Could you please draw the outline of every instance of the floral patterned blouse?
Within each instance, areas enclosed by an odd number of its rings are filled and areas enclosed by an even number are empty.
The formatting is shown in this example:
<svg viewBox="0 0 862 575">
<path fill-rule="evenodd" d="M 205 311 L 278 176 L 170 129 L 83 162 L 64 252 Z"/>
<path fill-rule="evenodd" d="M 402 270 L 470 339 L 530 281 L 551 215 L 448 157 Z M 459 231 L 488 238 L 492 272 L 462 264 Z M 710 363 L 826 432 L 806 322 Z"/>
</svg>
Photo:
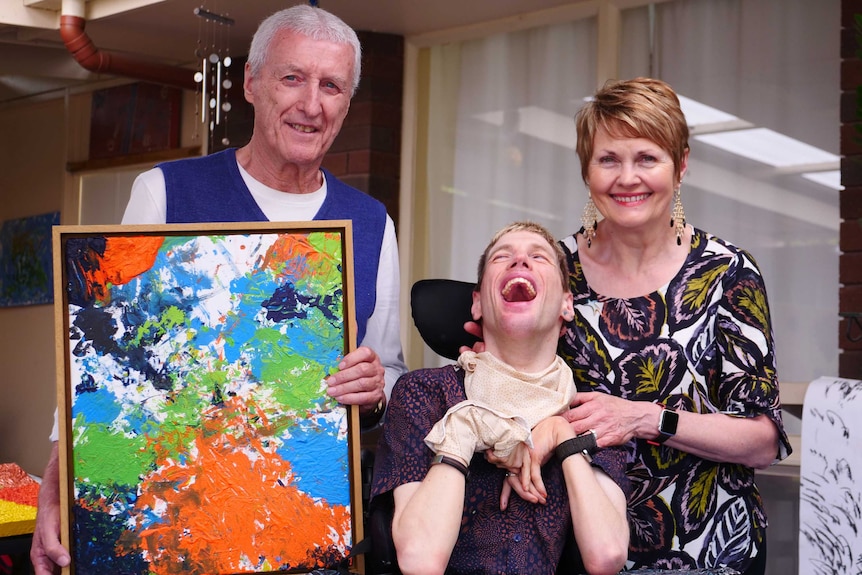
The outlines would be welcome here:
<svg viewBox="0 0 862 575">
<path fill-rule="evenodd" d="M 578 389 L 603 392 L 629 399 L 663 403 L 678 410 L 748 417 L 766 414 L 779 428 L 779 460 L 790 454 L 790 446 L 782 424 L 773 337 L 764 282 L 752 256 L 734 246 L 695 228 L 688 258 L 676 276 L 658 291 L 636 298 L 608 298 L 594 292 L 584 279 L 574 234 L 560 242 L 567 254 L 576 314 L 568 324 L 558 352 L 573 369 Z M 738 464 L 718 463 L 663 445 L 654 447 L 642 439 L 628 444 L 633 451 L 627 471 L 635 492 L 628 503 L 631 534 L 628 568 L 705 568 L 727 566 L 744 572 L 763 545 L 767 523 L 763 503 L 754 482 L 754 469 Z"/>
</svg>

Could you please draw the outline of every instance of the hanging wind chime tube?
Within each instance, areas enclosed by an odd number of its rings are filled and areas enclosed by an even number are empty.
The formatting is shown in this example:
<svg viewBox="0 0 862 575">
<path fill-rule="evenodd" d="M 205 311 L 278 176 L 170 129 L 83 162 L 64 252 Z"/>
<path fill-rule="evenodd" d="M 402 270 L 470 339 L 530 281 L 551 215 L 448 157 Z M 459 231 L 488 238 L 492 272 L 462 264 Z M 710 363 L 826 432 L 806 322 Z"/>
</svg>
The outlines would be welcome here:
<svg viewBox="0 0 862 575">
<path fill-rule="evenodd" d="M 225 43 L 220 32 L 225 26 L 229 28 L 236 22 L 227 16 L 208 10 L 203 5 L 192 10 L 201 20 L 198 37 L 196 55 L 201 60 L 201 70 L 195 74 L 195 81 L 199 84 L 201 124 L 205 126 L 209 117 L 209 129 L 210 147 L 212 147 L 215 127 L 228 119 L 227 115 L 231 108 L 227 95 L 232 83 L 229 77 L 229 70 L 231 63 L 229 40 Z M 226 146 L 230 143 L 226 134 L 220 142 Z"/>
<path fill-rule="evenodd" d="M 200 83 L 201 87 L 201 104 L 200 102 L 201 110 L 201 122 L 203 125 L 206 121 L 206 115 L 205 111 L 207 107 L 207 93 L 206 89 L 207 83 L 207 60 L 204 58 L 201 63 L 201 71 L 196 74 L 195 77 L 196 81 Z"/>
<path fill-rule="evenodd" d="M 215 121 L 217 125 L 220 123 L 221 113 L 221 93 L 222 71 L 222 62 L 220 59 L 217 63 L 216 95 L 216 105 L 215 109 L 216 113 L 216 119 Z"/>
</svg>

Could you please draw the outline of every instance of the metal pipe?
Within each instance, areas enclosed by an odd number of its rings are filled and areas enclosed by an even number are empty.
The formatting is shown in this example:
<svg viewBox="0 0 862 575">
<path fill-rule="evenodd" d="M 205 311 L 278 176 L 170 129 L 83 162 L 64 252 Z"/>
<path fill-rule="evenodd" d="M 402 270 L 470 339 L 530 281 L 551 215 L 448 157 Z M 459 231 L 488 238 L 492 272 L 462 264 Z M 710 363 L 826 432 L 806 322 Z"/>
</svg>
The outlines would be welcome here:
<svg viewBox="0 0 862 575">
<path fill-rule="evenodd" d="M 102 50 L 96 47 L 85 31 L 86 20 L 83 16 L 83 2 L 76 0 L 63 0 L 60 19 L 60 34 L 67 49 L 82 67 L 93 72 L 116 75 L 189 90 L 195 90 L 194 71 L 185 68 L 154 63 Z"/>
<path fill-rule="evenodd" d="M 193 9 L 194 14 L 202 18 L 219 23 L 225 25 L 231 26 L 236 22 L 234 20 L 228 17 L 211 12 L 201 7 Z"/>
</svg>

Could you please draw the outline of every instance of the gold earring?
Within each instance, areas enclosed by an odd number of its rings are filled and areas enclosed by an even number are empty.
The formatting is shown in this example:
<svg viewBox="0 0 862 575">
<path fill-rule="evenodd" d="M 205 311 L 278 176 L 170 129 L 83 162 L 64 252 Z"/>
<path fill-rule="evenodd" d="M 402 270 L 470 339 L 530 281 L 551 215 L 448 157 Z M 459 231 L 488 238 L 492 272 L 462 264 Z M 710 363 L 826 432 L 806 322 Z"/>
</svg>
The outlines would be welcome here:
<svg viewBox="0 0 862 575">
<path fill-rule="evenodd" d="M 674 191 L 674 201 L 670 223 L 670 226 L 675 228 L 677 245 L 682 245 L 682 238 L 686 224 L 684 211 L 681 199 L 681 186 Z"/>
<path fill-rule="evenodd" d="M 595 236 L 595 230 L 597 223 L 597 209 L 590 195 L 584 208 L 581 220 L 584 230 L 584 236 L 587 241 L 587 248 L 591 247 L 592 240 Z"/>
</svg>

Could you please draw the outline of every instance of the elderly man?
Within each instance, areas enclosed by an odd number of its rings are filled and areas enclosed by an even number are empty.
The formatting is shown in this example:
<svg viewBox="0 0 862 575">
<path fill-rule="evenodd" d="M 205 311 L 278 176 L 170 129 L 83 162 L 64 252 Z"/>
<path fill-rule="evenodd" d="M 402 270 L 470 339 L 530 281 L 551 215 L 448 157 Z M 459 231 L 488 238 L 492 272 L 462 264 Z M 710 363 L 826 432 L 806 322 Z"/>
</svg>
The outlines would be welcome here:
<svg viewBox="0 0 862 575">
<path fill-rule="evenodd" d="M 620 447 L 596 451 L 593 434 L 577 437 L 559 412 L 567 407 L 573 382 L 571 371 L 555 353 L 563 322 L 573 313 L 565 258 L 553 237 L 544 228 L 532 223 L 515 223 L 498 232 L 484 252 L 479 262 L 479 281 L 473 296 L 472 316 L 482 324 L 486 350 L 482 353 L 464 352 L 456 366 L 414 371 L 400 378 L 393 391 L 377 454 L 371 497 L 394 502 L 392 532 L 399 568 L 405 573 L 515 573 L 552 574 L 556 571 L 571 524 L 582 563 L 589 574 L 616 573 L 624 566 L 627 548 L 625 456 Z M 529 429 L 514 447 L 498 440 L 526 422 Z M 493 446 L 504 448 L 494 455 L 474 456 L 472 452 Z M 458 417 L 464 406 L 477 411 L 478 416 Z M 502 419 L 502 434 L 498 435 L 493 420 Z"/>
<path fill-rule="evenodd" d="M 364 426 L 376 423 L 385 409 L 387 392 L 405 369 L 399 336 L 399 275 L 397 246 L 393 222 L 380 202 L 341 182 L 320 167 L 323 159 L 341 128 L 360 79 L 361 48 L 355 32 L 340 19 L 322 9 L 299 4 L 271 15 L 260 25 L 252 41 L 245 70 L 244 95 L 255 109 L 253 134 L 248 145 L 203 157 L 163 163 L 136 178 L 123 220 L 123 224 L 258 221 L 353 220 L 356 314 L 359 348 L 347 354 L 327 382 L 330 395 L 342 403 L 359 405 Z M 71 560 L 59 540 L 59 468 L 56 424 L 53 450 L 43 478 L 31 556 L 36 575 L 48 575 Z"/>
</svg>

